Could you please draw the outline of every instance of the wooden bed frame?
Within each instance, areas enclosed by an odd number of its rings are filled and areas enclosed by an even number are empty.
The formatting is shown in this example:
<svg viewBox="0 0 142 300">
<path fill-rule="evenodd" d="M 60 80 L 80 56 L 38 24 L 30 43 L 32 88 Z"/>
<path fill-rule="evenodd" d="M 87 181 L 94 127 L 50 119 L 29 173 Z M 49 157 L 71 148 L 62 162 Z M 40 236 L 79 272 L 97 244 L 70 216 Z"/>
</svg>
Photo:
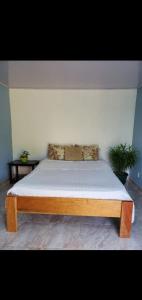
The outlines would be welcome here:
<svg viewBox="0 0 142 300">
<path fill-rule="evenodd" d="M 51 214 L 60 215 L 85 216 L 109 217 L 120 218 L 120 231 L 119 236 L 122 238 L 129 238 L 131 233 L 131 223 L 132 217 L 133 201 L 108 200 L 98 199 L 71 198 L 49 197 L 43 197 L 21 196 L 16 196 L 11 194 L 6 197 L 6 208 L 7 230 L 10 232 L 17 232 L 17 213 Z"/>
</svg>

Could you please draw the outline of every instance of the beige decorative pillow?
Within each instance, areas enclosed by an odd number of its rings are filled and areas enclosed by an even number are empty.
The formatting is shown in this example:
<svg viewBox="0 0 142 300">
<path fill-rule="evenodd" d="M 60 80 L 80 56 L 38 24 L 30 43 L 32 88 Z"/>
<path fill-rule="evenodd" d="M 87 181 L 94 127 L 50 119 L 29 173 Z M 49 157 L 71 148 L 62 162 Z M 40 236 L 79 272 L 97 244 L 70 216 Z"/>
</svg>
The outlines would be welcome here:
<svg viewBox="0 0 142 300">
<path fill-rule="evenodd" d="M 48 147 L 48 158 L 52 160 L 64 160 L 64 145 L 54 144 L 49 144 Z"/>
<path fill-rule="evenodd" d="M 65 149 L 65 160 L 74 161 L 78 161 L 83 160 L 82 151 L 81 147 L 79 146 L 66 146 Z"/>
<path fill-rule="evenodd" d="M 97 145 L 79 145 L 75 144 L 75 145 L 68 144 L 64 145 L 56 144 L 49 144 L 48 147 L 48 158 L 52 160 L 98 160 L 99 158 L 99 146 Z"/>
<path fill-rule="evenodd" d="M 82 150 L 83 160 L 98 160 L 99 158 L 99 149 L 98 145 L 90 145 L 86 146 L 82 146 Z"/>
</svg>

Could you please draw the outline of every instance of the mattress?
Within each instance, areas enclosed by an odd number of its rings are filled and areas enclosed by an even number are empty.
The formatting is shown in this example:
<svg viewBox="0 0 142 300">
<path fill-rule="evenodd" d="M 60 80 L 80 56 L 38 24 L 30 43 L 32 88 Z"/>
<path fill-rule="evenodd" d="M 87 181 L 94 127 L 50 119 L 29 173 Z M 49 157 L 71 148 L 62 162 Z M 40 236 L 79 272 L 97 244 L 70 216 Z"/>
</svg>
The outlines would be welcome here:
<svg viewBox="0 0 142 300">
<path fill-rule="evenodd" d="M 83 198 L 98 199 L 109 199 L 118 200 L 133 201 L 123 185 L 115 175 L 112 170 L 108 162 L 103 160 L 93 161 L 60 161 L 44 159 L 39 164 L 32 172 L 19 181 L 9 190 L 7 194 L 12 194 L 22 196 L 36 196 L 59 197 Z M 133 215 L 134 218 L 134 212 Z"/>
</svg>

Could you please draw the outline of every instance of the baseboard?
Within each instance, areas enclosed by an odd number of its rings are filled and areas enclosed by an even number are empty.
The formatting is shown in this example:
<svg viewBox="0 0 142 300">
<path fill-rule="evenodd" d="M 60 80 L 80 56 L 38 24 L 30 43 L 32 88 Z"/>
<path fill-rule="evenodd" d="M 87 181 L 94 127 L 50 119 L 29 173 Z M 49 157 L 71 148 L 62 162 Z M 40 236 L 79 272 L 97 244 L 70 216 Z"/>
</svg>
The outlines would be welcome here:
<svg viewBox="0 0 142 300">
<path fill-rule="evenodd" d="M 9 185 L 10 184 L 9 180 L 5 180 L 5 181 L 0 182 L 0 189 L 5 187 Z"/>
</svg>

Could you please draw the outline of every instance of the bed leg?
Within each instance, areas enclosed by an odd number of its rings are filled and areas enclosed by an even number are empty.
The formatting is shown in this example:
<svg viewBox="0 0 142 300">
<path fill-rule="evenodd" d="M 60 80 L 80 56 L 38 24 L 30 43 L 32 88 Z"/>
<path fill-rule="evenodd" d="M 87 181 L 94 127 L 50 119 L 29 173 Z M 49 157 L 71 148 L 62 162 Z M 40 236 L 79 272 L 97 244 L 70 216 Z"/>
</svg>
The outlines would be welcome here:
<svg viewBox="0 0 142 300">
<path fill-rule="evenodd" d="M 121 215 L 120 222 L 120 237 L 123 238 L 129 238 L 131 234 L 132 217 L 133 202 L 127 201 L 122 201 Z"/>
<path fill-rule="evenodd" d="M 6 219 L 7 227 L 7 231 L 12 232 L 16 232 L 17 230 L 17 199 L 16 197 L 12 197 L 8 196 L 6 199 Z"/>
</svg>

